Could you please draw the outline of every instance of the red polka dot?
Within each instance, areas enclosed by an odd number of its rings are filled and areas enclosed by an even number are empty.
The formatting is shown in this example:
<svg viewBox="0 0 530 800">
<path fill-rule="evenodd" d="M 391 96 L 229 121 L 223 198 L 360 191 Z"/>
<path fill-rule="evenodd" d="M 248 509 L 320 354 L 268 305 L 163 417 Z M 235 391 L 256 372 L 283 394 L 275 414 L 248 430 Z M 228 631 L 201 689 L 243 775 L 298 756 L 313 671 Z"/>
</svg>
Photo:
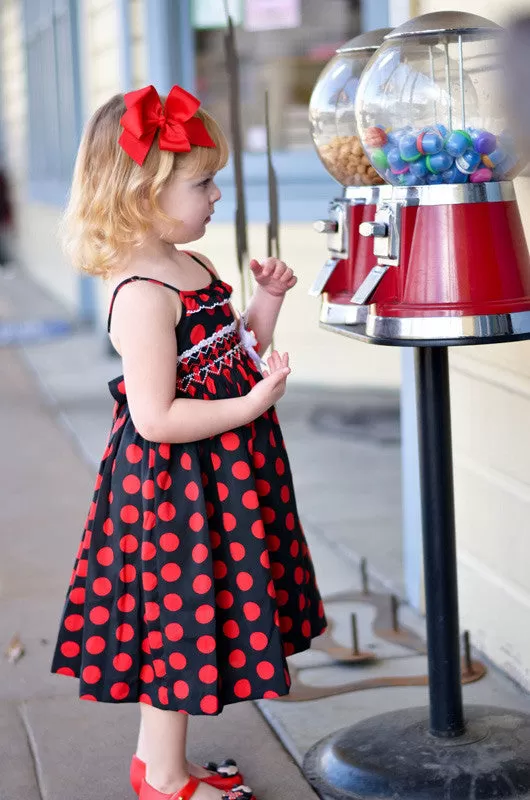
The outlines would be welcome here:
<svg viewBox="0 0 530 800">
<path fill-rule="evenodd" d="M 130 689 L 127 683 L 121 682 L 116 682 L 111 686 L 110 693 L 112 697 L 116 700 L 123 700 L 127 698 L 129 694 Z"/>
<path fill-rule="evenodd" d="M 158 695 L 159 701 L 162 705 L 169 705 L 168 690 L 166 687 L 160 687 L 158 691 Z"/>
<path fill-rule="evenodd" d="M 101 548 L 98 552 L 96 557 L 98 562 L 99 563 L 104 566 L 108 566 L 113 563 L 114 559 L 114 555 L 113 551 L 111 547 L 106 546 Z"/>
<path fill-rule="evenodd" d="M 219 498 L 221 502 L 223 502 L 228 498 L 229 494 L 229 490 L 227 485 L 221 482 L 217 482 L 217 489 Z"/>
<path fill-rule="evenodd" d="M 288 486 L 283 486 L 281 489 L 280 494 L 281 500 L 285 503 L 289 502 L 290 498 L 290 491 Z"/>
<path fill-rule="evenodd" d="M 298 556 L 300 548 L 298 540 L 294 540 L 291 544 L 290 549 L 290 553 L 293 558 L 295 558 Z"/>
<path fill-rule="evenodd" d="M 175 581 L 179 579 L 181 575 L 181 569 L 179 565 L 175 563 L 168 563 L 163 566 L 161 570 L 161 575 L 163 579 L 167 582 L 171 582 Z"/>
<path fill-rule="evenodd" d="M 99 577 L 94 580 L 93 585 L 93 592 L 99 596 L 104 596 L 110 593 L 112 589 L 112 585 L 110 580 L 105 577 Z"/>
<path fill-rule="evenodd" d="M 187 453 L 183 453 L 180 460 L 180 465 L 181 463 L 182 468 L 188 471 L 191 470 L 192 465 L 192 461 L 190 455 Z"/>
<path fill-rule="evenodd" d="M 150 649 L 160 649 L 163 643 L 161 631 L 150 631 L 148 635 L 148 641 Z"/>
<path fill-rule="evenodd" d="M 82 577 L 86 577 L 88 572 L 88 559 L 82 559 L 78 561 L 78 563 L 75 572 L 77 576 Z"/>
<path fill-rule="evenodd" d="M 256 489 L 259 496 L 265 496 L 270 493 L 271 489 L 271 485 L 268 481 L 260 479 L 256 481 Z"/>
<path fill-rule="evenodd" d="M 286 657 L 294 654 L 295 650 L 294 645 L 290 642 L 285 642 L 283 646 L 284 654 Z"/>
<path fill-rule="evenodd" d="M 75 657 L 79 654 L 80 650 L 80 646 L 76 643 L 71 641 L 67 641 L 62 644 L 60 648 L 61 654 L 68 658 L 72 658 Z"/>
<path fill-rule="evenodd" d="M 251 529 L 252 533 L 256 538 L 261 539 L 265 538 L 265 533 L 263 521 L 261 519 L 256 521 L 252 524 Z"/>
<path fill-rule="evenodd" d="M 163 443 L 161 444 L 160 444 L 158 449 L 159 451 L 159 455 L 163 458 L 167 460 L 170 458 L 171 449 L 171 445 L 168 443 Z"/>
<path fill-rule="evenodd" d="M 153 664 L 154 670 L 156 677 L 161 678 L 166 676 L 167 672 L 166 665 L 163 659 L 158 658 L 153 660 Z"/>
<path fill-rule="evenodd" d="M 271 567 L 271 573 L 274 580 L 278 580 L 282 578 L 285 573 L 285 567 L 280 563 L 274 562 Z"/>
<path fill-rule="evenodd" d="M 97 702 L 97 698 L 93 695 L 87 694 L 82 694 L 84 695 L 80 695 L 80 700 L 84 700 L 92 702 Z"/>
<path fill-rule="evenodd" d="M 211 455 L 212 464 L 214 468 L 216 471 L 220 468 L 221 464 L 222 463 L 220 458 L 217 454 L 213 453 Z"/>
<path fill-rule="evenodd" d="M 234 604 L 234 599 L 232 593 L 227 590 L 221 590 L 216 597 L 216 601 L 217 605 L 221 608 L 226 609 L 230 608 Z"/>
<path fill-rule="evenodd" d="M 217 531 L 211 530 L 210 531 L 210 541 L 212 549 L 214 549 L 220 546 L 222 540 L 220 535 Z"/>
<path fill-rule="evenodd" d="M 232 542 L 229 547 L 232 558 L 236 561 L 240 561 L 244 558 L 246 553 L 245 548 L 241 543 Z"/>
<path fill-rule="evenodd" d="M 285 466 L 284 462 L 281 458 L 277 458 L 275 464 L 275 468 L 278 475 L 281 476 L 285 473 Z"/>
<path fill-rule="evenodd" d="M 268 638 L 264 633 L 260 632 L 256 632 L 250 635 L 250 643 L 253 649 L 259 651 L 263 650 L 267 647 L 268 643 Z"/>
<path fill-rule="evenodd" d="M 265 661 L 261 661 L 257 667 L 257 672 L 260 678 L 266 680 L 271 679 L 274 675 L 275 671 L 274 667 L 271 662 Z"/>
<path fill-rule="evenodd" d="M 205 523 L 204 517 L 199 512 L 195 512 L 190 518 L 189 523 L 190 528 L 195 532 L 199 532 L 203 527 Z"/>
<path fill-rule="evenodd" d="M 267 537 L 267 546 L 270 551 L 275 552 L 279 549 L 281 545 L 281 541 L 279 537 L 270 533 Z"/>
<path fill-rule="evenodd" d="M 87 530 L 84 537 L 83 542 L 83 547 L 87 550 L 90 546 L 91 542 L 92 532 L 91 530 Z"/>
<path fill-rule="evenodd" d="M 142 459 L 143 453 L 142 448 L 134 444 L 130 444 L 126 449 L 126 456 L 127 460 L 131 463 L 139 463 Z"/>
<path fill-rule="evenodd" d="M 134 565 L 128 564 L 121 569 L 119 575 L 121 581 L 125 583 L 133 582 L 136 577 L 136 569 Z"/>
<path fill-rule="evenodd" d="M 133 626 L 127 623 L 123 623 L 117 627 L 116 632 L 116 637 L 119 641 L 124 642 L 128 642 L 134 638 L 134 631 Z"/>
<path fill-rule="evenodd" d="M 190 481 L 185 488 L 185 494 L 187 498 L 191 501 L 196 501 L 199 496 L 199 487 L 195 481 Z"/>
<path fill-rule="evenodd" d="M 294 574 L 294 579 L 297 584 L 300 585 L 303 583 L 304 579 L 304 572 L 303 568 L 299 566 L 295 569 Z"/>
<path fill-rule="evenodd" d="M 250 621 L 254 621 L 258 619 L 261 615 L 261 611 L 260 607 L 257 603 L 253 602 L 246 602 L 243 606 L 243 611 L 246 619 Z"/>
<path fill-rule="evenodd" d="M 289 596 L 287 591 L 283 590 L 278 590 L 277 595 L 277 602 L 280 607 L 285 606 L 289 601 Z"/>
<path fill-rule="evenodd" d="M 276 596 L 276 591 L 275 586 L 273 580 L 270 580 L 267 586 L 267 592 L 271 598 L 275 598 Z"/>
<path fill-rule="evenodd" d="M 160 608 L 158 603 L 151 601 L 147 601 L 145 604 L 145 608 L 144 619 L 147 621 L 155 621 L 160 615 Z"/>
<path fill-rule="evenodd" d="M 122 612 L 130 612 L 134 610 L 136 603 L 134 596 L 131 594 L 125 594 L 118 599 L 117 604 L 118 609 Z"/>
<path fill-rule="evenodd" d="M 236 582 L 239 588 L 243 591 L 247 591 L 252 588 L 254 582 L 252 576 L 247 572 L 240 572 L 236 577 Z"/>
<path fill-rule="evenodd" d="M 249 509 L 254 509 L 258 508 L 259 504 L 258 496 L 255 490 L 248 490 L 243 494 L 242 501 L 244 506 Z"/>
<path fill-rule="evenodd" d="M 228 451 L 233 451 L 237 449 L 240 445 L 240 439 L 238 435 L 233 432 L 226 432 L 221 437 L 221 443 L 224 448 Z"/>
<path fill-rule="evenodd" d="M 138 492 L 140 488 L 141 483 L 138 477 L 134 475 L 128 475 L 123 479 L 122 484 L 124 491 L 129 494 L 134 494 Z"/>
<path fill-rule="evenodd" d="M 268 691 L 264 692 L 263 697 L 267 699 L 274 699 L 279 697 L 279 695 L 277 692 L 270 690 L 266 690 Z"/>
<path fill-rule="evenodd" d="M 236 525 L 237 525 L 237 521 L 234 515 L 226 511 L 223 515 L 223 525 L 226 531 L 229 532 L 235 529 Z"/>
<path fill-rule="evenodd" d="M 234 477 L 241 480 L 245 480 L 250 477 L 251 471 L 249 466 L 246 462 L 242 461 L 236 461 L 232 467 L 232 473 Z"/>
<path fill-rule="evenodd" d="M 194 591 L 198 594 L 203 594 L 207 593 L 210 589 L 212 585 L 211 578 L 207 575 L 203 574 L 198 576 L 194 579 L 192 584 Z"/>
<path fill-rule="evenodd" d="M 85 646 L 86 650 L 91 654 L 96 655 L 101 653 L 105 650 L 106 643 L 104 638 L 100 636 L 92 636 L 87 639 Z"/>
<path fill-rule="evenodd" d="M 143 560 L 150 560 L 155 557 L 156 553 L 156 548 L 154 544 L 150 542 L 143 542 L 141 549 L 141 556 Z"/>
<path fill-rule="evenodd" d="M 213 569 L 214 577 L 217 580 L 224 578 L 227 574 L 227 568 L 226 564 L 222 561 L 215 561 L 213 565 Z"/>
<path fill-rule="evenodd" d="M 182 599 L 179 594 L 174 593 L 170 593 L 165 595 L 163 601 L 166 608 L 170 611 L 177 611 L 181 609 L 183 605 Z"/>
<path fill-rule="evenodd" d="M 203 544 L 197 544 L 192 551 L 192 558 L 195 563 L 203 563 L 207 558 L 209 554 L 208 548 Z"/>
<path fill-rule="evenodd" d="M 292 619 L 289 617 L 281 617 L 280 622 L 280 629 L 282 633 L 283 634 L 287 633 L 292 629 L 293 625 Z"/>
<path fill-rule="evenodd" d="M 140 680 L 145 683 L 151 683 L 154 679 L 154 671 L 151 665 L 144 665 L 140 671 Z"/>
<path fill-rule="evenodd" d="M 57 674 L 60 674 L 68 676 L 75 676 L 74 670 L 72 668 L 66 667 L 62 667 L 57 669 Z"/>
<path fill-rule="evenodd" d="M 272 448 L 276 447 L 276 440 L 274 434 L 274 433 L 271 429 L 269 436 L 269 441 Z"/>
<path fill-rule="evenodd" d="M 180 543 L 179 537 L 176 534 L 168 532 L 161 535 L 160 540 L 160 547 L 166 552 L 172 552 L 178 548 Z"/>
<path fill-rule="evenodd" d="M 111 505 L 113 502 L 114 496 L 112 490 L 110 493 L 109 491 L 108 500 Z"/>
<path fill-rule="evenodd" d="M 139 518 L 139 511 L 135 506 L 131 505 L 124 505 L 120 511 L 120 517 L 123 522 L 129 524 L 133 524 L 137 522 Z"/>
<path fill-rule="evenodd" d="M 199 637 L 196 644 L 199 651 L 205 654 L 209 654 L 215 650 L 216 644 L 214 637 L 209 635 L 205 635 Z"/>
<path fill-rule="evenodd" d="M 173 689 L 175 696 L 179 699 L 185 699 L 189 694 L 189 687 L 188 683 L 183 680 L 179 680 L 174 683 Z"/>
<path fill-rule="evenodd" d="M 163 471 L 158 474 L 156 481 L 158 485 L 161 490 L 166 491 L 171 487 L 172 483 L 172 479 L 170 475 L 167 471 Z"/>
<path fill-rule="evenodd" d="M 215 615 L 215 611 L 213 607 L 207 604 L 203 604 L 197 608 L 195 613 L 195 617 L 198 622 L 202 624 L 206 624 L 212 621 Z"/>
<path fill-rule="evenodd" d="M 246 662 L 246 656 L 244 652 L 240 649 L 236 649 L 230 653 L 229 658 L 229 662 L 232 667 L 237 669 L 245 666 Z"/>
<path fill-rule="evenodd" d="M 154 468 L 156 456 L 155 450 L 152 448 L 149 449 L 148 465 L 150 469 Z"/>
<path fill-rule="evenodd" d="M 216 696 L 212 695 L 207 695 L 201 699 L 200 704 L 200 708 L 204 714 L 215 714 L 218 709 L 218 700 Z"/>
<path fill-rule="evenodd" d="M 83 681 L 89 684 L 95 684 L 100 680 L 101 676 L 101 671 L 99 667 L 95 666 L 86 666 L 82 673 L 82 677 Z"/>
<path fill-rule="evenodd" d="M 171 653 L 169 657 L 169 662 L 172 668 L 176 670 L 180 670 L 185 668 L 187 664 L 186 658 L 183 654 L 179 653 Z"/>
<path fill-rule="evenodd" d="M 107 609 L 102 606 L 95 606 L 90 612 L 89 617 L 91 622 L 97 625 L 106 623 L 110 617 L 110 613 Z"/>
<path fill-rule="evenodd" d="M 192 329 L 190 335 L 190 339 L 194 345 L 198 344 L 206 338 L 206 331 L 203 325 L 197 323 Z"/>
<path fill-rule="evenodd" d="M 138 542 L 135 536 L 131 534 L 127 534 L 122 536 L 120 540 L 120 548 L 123 552 L 128 553 L 134 553 L 138 548 Z"/>
<path fill-rule="evenodd" d="M 176 510 L 173 504 L 169 502 L 163 502 L 158 508 L 158 515 L 162 521 L 166 522 L 170 521 L 174 518 L 176 514 Z"/>
<path fill-rule="evenodd" d="M 218 671 L 216 667 L 212 665 L 204 665 L 199 671 L 199 678 L 202 682 L 206 684 L 210 684 L 216 682 L 218 675 Z"/>
<path fill-rule="evenodd" d="M 164 632 L 166 636 L 169 641 L 178 641 L 183 638 L 184 632 L 183 627 L 178 623 L 171 623 L 165 626 Z"/>
<path fill-rule="evenodd" d="M 273 509 L 268 507 L 261 508 L 261 511 L 263 520 L 265 524 L 269 524 L 273 523 L 276 517 L 276 513 Z"/>
<path fill-rule="evenodd" d="M 215 511 L 215 508 L 213 504 L 209 501 L 207 501 L 206 504 L 206 509 L 208 518 L 210 518 L 214 515 Z"/>
<path fill-rule="evenodd" d="M 153 704 L 152 700 L 148 694 L 142 693 L 139 697 L 139 702 L 148 705 L 152 706 Z"/>
<path fill-rule="evenodd" d="M 256 469 L 262 469 L 266 462 L 265 456 L 260 452 L 256 451 L 253 455 L 253 463 Z"/>
<path fill-rule="evenodd" d="M 69 594 L 70 601 L 74 604 L 83 604 L 85 599 L 85 593 L 86 595 L 85 588 L 80 587 L 72 589 Z"/>
<path fill-rule="evenodd" d="M 295 518 L 293 513 L 289 512 L 286 517 L 286 519 L 285 523 L 288 530 L 294 530 L 295 526 Z"/>
<path fill-rule="evenodd" d="M 269 552 L 266 550 L 261 553 L 260 558 L 260 562 L 265 569 L 269 569 L 270 565 L 270 559 Z"/>
<path fill-rule="evenodd" d="M 230 639 L 234 639 L 238 637 L 240 633 L 240 629 L 238 623 L 233 620 L 229 620 L 224 623 L 223 627 L 223 631 L 226 637 Z"/>
<path fill-rule="evenodd" d="M 130 669 L 133 663 L 133 659 L 129 654 L 125 653 L 120 653 L 113 658 L 113 664 L 114 668 L 118 671 L 124 672 Z"/>
<path fill-rule="evenodd" d="M 143 518 L 143 530 L 152 530 L 155 526 L 157 521 L 154 512 L 150 511 L 144 511 Z"/>
<path fill-rule="evenodd" d="M 306 600 L 305 596 L 301 594 L 299 597 L 299 603 L 298 603 L 300 611 L 303 611 L 306 605 Z"/>
<path fill-rule="evenodd" d="M 248 698 L 251 694 L 251 685 L 249 681 L 245 679 L 241 679 L 235 683 L 234 688 L 234 692 L 237 697 L 242 698 Z"/>
<path fill-rule="evenodd" d="M 307 638 L 311 638 L 311 626 L 309 621 L 308 620 L 304 620 L 301 627 L 302 635 Z"/>
</svg>

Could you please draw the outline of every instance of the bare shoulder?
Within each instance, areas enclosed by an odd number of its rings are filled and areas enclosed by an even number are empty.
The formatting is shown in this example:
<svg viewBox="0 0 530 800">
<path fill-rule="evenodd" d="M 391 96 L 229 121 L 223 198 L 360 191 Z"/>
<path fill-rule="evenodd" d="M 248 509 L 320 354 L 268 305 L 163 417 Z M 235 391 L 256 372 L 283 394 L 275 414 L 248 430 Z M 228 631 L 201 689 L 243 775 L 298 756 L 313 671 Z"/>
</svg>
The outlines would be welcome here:
<svg viewBox="0 0 530 800">
<path fill-rule="evenodd" d="M 111 331 L 111 339 L 115 345 L 125 331 L 152 328 L 154 323 L 157 328 L 169 328 L 177 325 L 181 315 L 182 307 L 178 293 L 152 280 L 132 280 L 119 288 L 112 304 Z"/>
<path fill-rule="evenodd" d="M 189 255 L 195 257 L 205 264 L 217 277 L 219 277 L 218 273 L 215 267 L 209 258 L 203 254 L 196 251 L 186 250 Z"/>
</svg>

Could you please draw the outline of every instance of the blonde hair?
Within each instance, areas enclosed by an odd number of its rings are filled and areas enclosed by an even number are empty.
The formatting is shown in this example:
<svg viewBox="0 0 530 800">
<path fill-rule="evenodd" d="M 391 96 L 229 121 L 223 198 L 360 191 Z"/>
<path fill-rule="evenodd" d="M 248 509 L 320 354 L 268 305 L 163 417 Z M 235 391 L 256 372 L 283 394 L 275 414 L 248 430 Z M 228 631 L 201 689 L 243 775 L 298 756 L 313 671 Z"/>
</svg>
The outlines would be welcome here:
<svg viewBox="0 0 530 800">
<path fill-rule="evenodd" d="M 142 166 L 138 165 L 117 143 L 121 132 L 120 120 L 126 109 L 122 94 L 113 97 L 96 111 L 86 126 L 76 160 L 69 200 L 61 225 L 61 234 L 64 248 L 75 266 L 93 275 L 108 277 L 116 268 L 126 252 L 142 243 L 155 219 L 173 225 L 175 221 L 167 217 L 159 207 L 157 200 L 161 191 L 176 172 L 184 171 L 191 176 L 216 172 L 224 167 L 228 158 L 228 147 L 226 138 L 219 126 L 207 112 L 200 107 L 195 115 L 203 122 L 216 147 L 210 148 L 192 145 L 191 152 L 177 153 L 160 150 L 158 146 L 158 133 Z M 145 201 L 151 211 L 146 216 Z"/>
</svg>

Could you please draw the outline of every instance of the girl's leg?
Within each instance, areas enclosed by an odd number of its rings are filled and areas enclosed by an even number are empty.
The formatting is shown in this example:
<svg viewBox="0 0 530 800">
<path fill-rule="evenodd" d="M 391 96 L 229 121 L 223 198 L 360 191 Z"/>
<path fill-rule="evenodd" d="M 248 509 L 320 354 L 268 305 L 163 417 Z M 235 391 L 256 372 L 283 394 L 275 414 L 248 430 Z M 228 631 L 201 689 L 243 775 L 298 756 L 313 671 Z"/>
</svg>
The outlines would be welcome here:
<svg viewBox="0 0 530 800">
<path fill-rule="evenodd" d="M 143 715 L 141 717 L 138 740 L 136 752 L 136 756 L 145 763 L 147 763 L 147 748 L 145 732 L 145 728 L 143 722 Z M 201 778 L 207 777 L 213 775 L 210 771 L 206 770 L 203 766 L 193 762 L 187 761 L 187 769 L 191 775 Z"/>
<path fill-rule="evenodd" d="M 146 779 L 148 783 L 159 791 L 165 793 L 175 792 L 185 784 L 189 779 L 186 756 L 186 744 L 188 717 L 184 714 L 168 710 L 162 710 L 140 702 L 141 714 L 141 726 L 140 731 L 138 757 L 146 762 Z"/>
</svg>

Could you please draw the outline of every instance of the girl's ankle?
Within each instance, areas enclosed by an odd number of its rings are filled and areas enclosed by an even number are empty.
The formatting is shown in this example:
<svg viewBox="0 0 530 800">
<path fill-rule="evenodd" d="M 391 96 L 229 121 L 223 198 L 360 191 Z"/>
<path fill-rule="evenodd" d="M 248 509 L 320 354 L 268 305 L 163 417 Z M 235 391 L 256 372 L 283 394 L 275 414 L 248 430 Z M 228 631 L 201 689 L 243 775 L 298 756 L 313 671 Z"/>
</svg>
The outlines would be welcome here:
<svg viewBox="0 0 530 800">
<path fill-rule="evenodd" d="M 190 774 L 185 770 L 179 770 L 171 769 L 169 772 L 164 770 L 155 770 L 147 768 L 146 771 L 145 782 L 162 794 L 172 794 L 180 790 L 190 779 Z"/>
</svg>

